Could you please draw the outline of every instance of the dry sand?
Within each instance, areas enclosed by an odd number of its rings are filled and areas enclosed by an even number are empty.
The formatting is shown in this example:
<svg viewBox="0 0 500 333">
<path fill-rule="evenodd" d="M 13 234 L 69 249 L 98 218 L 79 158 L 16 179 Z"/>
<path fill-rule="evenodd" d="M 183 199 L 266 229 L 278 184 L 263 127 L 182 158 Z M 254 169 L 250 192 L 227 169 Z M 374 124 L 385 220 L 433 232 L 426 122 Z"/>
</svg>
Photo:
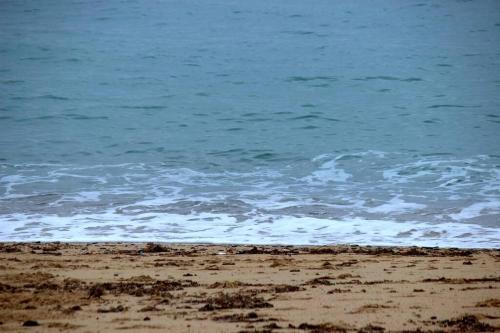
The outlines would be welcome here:
<svg viewBox="0 0 500 333">
<path fill-rule="evenodd" d="M 58 332 L 363 332 L 488 332 L 500 329 L 500 250 L 456 250 L 417 248 L 390 248 L 347 246 L 323 247 L 176 245 L 109 243 L 75 244 L 55 243 L 2 244 L 0 250 L 0 332 Z"/>
</svg>

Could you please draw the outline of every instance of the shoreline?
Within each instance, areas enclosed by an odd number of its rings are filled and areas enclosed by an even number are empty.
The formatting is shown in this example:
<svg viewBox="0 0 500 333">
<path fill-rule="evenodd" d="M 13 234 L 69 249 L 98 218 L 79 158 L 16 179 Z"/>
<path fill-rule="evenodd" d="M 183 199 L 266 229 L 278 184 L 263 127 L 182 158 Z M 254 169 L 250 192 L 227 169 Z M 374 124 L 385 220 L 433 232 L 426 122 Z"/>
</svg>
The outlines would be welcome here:
<svg viewBox="0 0 500 333">
<path fill-rule="evenodd" d="M 177 332 L 420 332 L 488 332 L 500 329 L 500 250 L 449 248 L 342 245 L 328 246 L 256 245 L 179 243 L 100 242 L 0 242 L 0 310 L 0 330 L 7 332 L 23 331 L 28 324 L 30 331 L 115 332 L 139 331 L 144 332 L 172 331 Z"/>
<path fill-rule="evenodd" d="M 88 245 L 125 246 L 131 245 L 144 247 L 150 244 L 155 244 L 167 247 L 207 246 L 210 247 L 253 247 L 266 249 L 273 248 L 290 248 L 306 250 L 325 249 L 335 250 L 339 253 L 362 253 L 369 254 L 373 251 L 385 251 L 388 253 L 398 254 L 413 249 L 420 251 L 427 251 L 428 255 L 437 254 L 441 251 L 445 251 L 458 252 L 462 251 L 481 252 L 498 252 L 500 256 L 500 247 L 467 247 L 445 246 L 395 245 L 364 244 L 350 243 L 324 244 L 311 245 L 307 244 L 267 243 L 208 242 L 199 242 L 195 241 L 191 242 L 181 242 L 155 241 L 116 240 L 108 241 L 104 240 L 88 241 L 41 240 L 27 241 L 6 241 L 0 239 L 0 254 L 5 247 L 11 246 L 52 245 L 70 245 L 81 246 Z"/>
<path fill-rule="evenodd" d="M 333 247 L 338 248 L 347 247 L 370 248 L 382 248 L 401 249 L 416 248 L 432 250 L 451 249 L 478 251 L 484 250 L 489 251 L 500 251 L 500 246 L 496 245 L 492 246 L 467 246 L 447 245 L 443 246 L 439 245 L 424 245 L 412 243 L 406 244 L 379 243 L 375 242 L 353 242 L 341 243 L 337 242 L 333 243 L 310 243 L 262 242 L 236 242 L 216 241 L 212 242 L 208 241 L 188 241 L 180 240 L 168 241 L 163 241 L 155 239 L 140 239 L 91 239 L 75 240 L 71 239 L 67 240 L 63 239 L 35 239 L 29 240 L 7 239 L 0 239 L 0 244 L 16 244 L 20 245 L 25 244 L 73 244 L 77 245 L 94 244 L 98 243 L 103 244 L 117 245 L 124 244 L 146 244 L 152 242 L 158 244 L 174 246 L 193 245 L 220 246 L 244 246 L 271 247 L 285 247 L 306 248 Z"/>
<path fill-rule="evenodd" d="M 148 220 L 147 225 L 129 225 L 128 217 L 124 223 L 123 217 L 115 216 L 117 220 L 107 222 L 103 226 L 100 215 L 76 218 L 48 216 L 37 217 L 33 223 L 29 220 L 10 221 L 0 233 L 0 242 L 52 242 L 56 241 L 73 242 L 129 242 L 136 243 L 153 241 L 186 244 L 210 243 L 212 244 L 267 245 L 319 246 L 344 243 L 365 246 L 396 246 L 479 248 L 500 248 L 500 229 L 485 225 L 468 223 L 453 223 L 447 222 L 435 224 L 428 222 L 413 222 L 405 223 L 393 221 L 369 220 L 354 218 L 331 223 L 333 220 L 310 217 L 298 217 L 284 216 L 269 223 L 264 220 L 250 219 L 239 222 L 235 219 L 217 215 L 183 215 L 159 214 L 153 218 L 145 213 L 134 217 L 138 219 L 144 218 Z M 205 218 L 216 219 L 207 225 Z"/>
</svg>

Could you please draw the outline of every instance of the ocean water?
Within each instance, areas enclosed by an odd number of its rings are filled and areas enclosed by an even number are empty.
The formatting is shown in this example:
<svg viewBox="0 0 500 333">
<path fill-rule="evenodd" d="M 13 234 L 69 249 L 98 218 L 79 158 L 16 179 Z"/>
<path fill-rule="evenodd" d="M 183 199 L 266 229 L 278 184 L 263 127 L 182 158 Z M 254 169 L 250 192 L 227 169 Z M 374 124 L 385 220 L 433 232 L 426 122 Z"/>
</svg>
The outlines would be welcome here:
<svg viewBox="0 0 500 333">
<path fill-rule="evenodd" d="M 99 240 L 238 243 L 415 245 L 500 248 L 500 3 L 496 1 L 331 1 L 323 0 L 229 1 L 140 1 L 136 0 L 76 1 L 6 1 L 0 1 L 0 241 L 64 240 L 91 241 Z"/>
</svg>

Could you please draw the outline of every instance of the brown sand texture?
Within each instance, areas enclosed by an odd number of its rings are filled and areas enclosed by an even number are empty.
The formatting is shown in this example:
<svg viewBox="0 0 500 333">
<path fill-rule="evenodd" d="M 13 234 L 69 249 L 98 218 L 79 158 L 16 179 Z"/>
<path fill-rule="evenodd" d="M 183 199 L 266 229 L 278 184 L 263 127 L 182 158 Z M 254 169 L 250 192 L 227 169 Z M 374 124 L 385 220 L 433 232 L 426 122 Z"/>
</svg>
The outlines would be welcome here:
<svg viewBox="0 0 500 333">
<path fill-rule="evenodd" d="M 500 251 L 447 249 L 344 246 L 312 247 L 268 246 L 140 244 L 124 243 L 0 243 L 0 332 L 304 332 L 500 332 Z"/>
</svg>

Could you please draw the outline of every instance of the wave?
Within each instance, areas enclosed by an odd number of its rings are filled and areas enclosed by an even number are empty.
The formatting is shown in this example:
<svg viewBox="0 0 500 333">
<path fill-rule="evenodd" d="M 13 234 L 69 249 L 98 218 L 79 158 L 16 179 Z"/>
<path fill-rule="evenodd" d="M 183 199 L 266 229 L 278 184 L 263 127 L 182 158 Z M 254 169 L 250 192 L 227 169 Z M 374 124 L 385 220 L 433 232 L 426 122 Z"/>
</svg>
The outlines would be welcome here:
<svg viewBox="0 0 500 333">
<path fill-rule="evenodd" d="M 306 217 L 263 215 L 241 221 L 232 215 L 221 213 L 192 213 L 188 214 L 146 213 L 125 216 L 110 210 L 99 214 L 76 215 L 71 217 L 51 216 L 44 216 L 36 218 L 20 214 L 12 215 L 9 221 L 0 231 L 0 241 L 48 241 L 52 240 L 77 241 L 148 241 L 221 243 L 314 245 L 329 244 L 394 245 L 400 246 L 405 245 L 480 248 L 500 248 L 500 229 L 484 227 L 472 224 L 462 224 L 444 223 L 439 225 L 415 222 L 408 223 L 380 220 L 368 220 L 357 218 L 345 220 L 336 220 Z"/>
<path fill-rule="evenodd" d="M 309 222 L 319 218 L 325 227 L 330 224 L 349 226 L 355 220 L 369 228 L 368 224 L 394 223 L 410 230 L 416 224 L 428 229 L 432 226 L 438 229 L 445 225 L 461 228 L 466 224 L 476 226 L 490 245 L 499 243 L 484 230 L 497 229 L 500 216 L 500 172 L 498 168 L 500 157 L 482 155 L 460 158 L 446 154 L 414 155 L 376 151 L 319 155 L 309 160 L 279 160 L 282 156 L 263 150 L 246 151 L 229 150 L 212 153 L 215 161 L 237 154 L 244 154 L 267 163 L 253 168 L 229 171 L 216 166 L 211 171 L 172 167 L 163 163 L 129 163 L 112 165 L 0 164 L 0 221 L 3 237 L 22 237 L 6 231 L 12 225 L 44 220 L 49 226 L 51 219 L 84 224 L 73 228 L 83 228 L 94 219 L 110 225 L 124 223 L 133 229 L 136 218 L 168 221 L 173 216 L 187 224 L 182 228 L 189 228 L 190 221 L 206 214 L 215 220 L 222 219 L 239 223 L 274 223 L 278 221 L 303 221 L 303 233 L 311 235 L 309 241 L 326 242 L 333 239 L 317 236 Z M 455 241 L 447 234 L 435 241 L 441 244 L 467 243 L 467 236 Z M 391 241 L 388 236 L 381 239 L 388 243 L 405 242 L 408 246 L 421 239 L 400 237 Z M 62 235 L 55 228 L 51 233 L 56 238 Z M 119 238 L 116 228 L 110 233 Z M 213 229 L 212 224 L 207 222 L 206 228 Z"/>
</svg>

